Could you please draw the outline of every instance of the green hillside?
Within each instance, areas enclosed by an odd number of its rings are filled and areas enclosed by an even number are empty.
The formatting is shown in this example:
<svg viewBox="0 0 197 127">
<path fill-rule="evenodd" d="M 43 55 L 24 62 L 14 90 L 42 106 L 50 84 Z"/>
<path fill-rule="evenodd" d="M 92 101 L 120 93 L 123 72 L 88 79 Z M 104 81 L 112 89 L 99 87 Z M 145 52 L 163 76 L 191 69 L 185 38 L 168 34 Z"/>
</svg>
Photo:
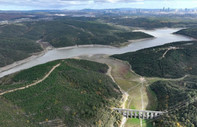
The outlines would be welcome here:
<svg viewBox="0 0 197 127">
<path fill-rule="evenodd" d="M 195 28 L 190 28 L 179 30 L 181 31 L 176 32 L 176 34 L 179 34 L 191 37 L 196 38 L 197 38 L 197 28 L 193 27 Z"/>
<path fill-rule="evenodd" d="M 169 126 L 176 127 L 179 125 L 189 127 L 196 127 L 197 125 L 197 105 L 196 101 L 197 95 L 197 83 L 196 85 L 197 80 L 197 76 L 191 76 L 184 79 L 185 80 L 175 81 L 158 81 L 154 83 L 150 86 L 152 90 L 156 93 L 158 100 L 158 110 L 167 110 L 170 112 L 169 113 L 165 115 L 158 120 L 156 122 L 156 126 L 169 127 Z"/>
<path fill-rule="evenodd" d="M 0 97 L 3 103 L 0 104 L 0 123 L 2 127 L 9 127 L 14 125 L 20 127 L 21 125 L 28 126 L 55 126 L 59 125 L 72 126 L 108 126 L 112 125 L 117 126 L 120 121 L 120 117 L 117 113 L 112 113 L 111 107 L 117 107 L 121 98 L 121 93 L 117 85 L 105 74 L 108 70 L 108 66 L 103 64 L 82 60 L 76 60 L 70 59 L 68 60 L 60 60 L 44 64 L 10 75 L 0 79 L 0 93 L 12 89 L 22 87 L 37 81 L 41 79 L 56 65 L 60 63 L 61 65 L 54 70 L 45 80 L 38 84 L 29 88 L 5 94 Z"/>
<path fill-rule="evenodd" d="M 133 70 L 137 73 L 143 76 L 154 77 L 175 78 L 183 77 L 187 74 L 197 75 L 197 63 L 196 65 L 197 59 L 197 55 L 196 57 L 197 51 L 197 43 L 196 41 L 193 41 L 189 42 L 179 42 L 163 45 L 165 46 L 160 46 L 152 48 L 144 49 L 139 51 L 127 53 L 119 55 L 115 55 L 111 56 L 122 60 L 127 61 L 131 64 Z"/>
<path fill-rule="evenodd" d="M 63 47 L 77 45 L 92 44 L 113 45 L 117 45 L 121 43 L 126 42 L 131 39 L 138 39 L 152 37 L 152 36 L 146 34 L 141 32 L 133 32 L 130 30 L 121 29 L 116 27 L 94 21 L 90 19 L 85 20 L 78 18 L 72 18 L 67 17 L 63 18 L 59 18 L 52 20 L 41 21 L 27 22 L 19 23 L 4 25 L 0 25 L 0 67 L 7 65 L 19 60 L 26 58 L 32 54 L 38 52 L 42 51 L 40 45 L 35 41 L 40 40 L 47 42 L 49 42 L 52 46 L 57 47 Z"/>
</svg>

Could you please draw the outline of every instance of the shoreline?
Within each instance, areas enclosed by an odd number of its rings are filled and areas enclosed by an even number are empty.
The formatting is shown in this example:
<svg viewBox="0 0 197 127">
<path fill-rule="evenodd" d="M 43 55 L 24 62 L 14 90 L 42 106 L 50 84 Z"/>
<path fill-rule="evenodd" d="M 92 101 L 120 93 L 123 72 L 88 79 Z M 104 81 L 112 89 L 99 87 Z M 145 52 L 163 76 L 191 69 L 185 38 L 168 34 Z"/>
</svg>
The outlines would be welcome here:
<svg viewBox="0 0 197 127">
<path fill-rule="evenodd" d="M 157 37 L 152 36 L 154 37 L 140 39 L 132 40 L 127 41 L 131 43 L 137 42 L 149 40 L 155 39 Z"/>
<path fill-rule="evenodd" d="M 127 46 L 131 44 L 132 43 L 143 41 L 144 41 L 148 40 L 146 41 L 151 40 L 157 38 L 153 36 L 154 37 L 145 38 L 139 39 L 129 40 L 126 42 L 121 43 L 116 45 L 114 45 L 114 47 L 119 48 Z"/>
<path fill-rule="evenodd" d="M 40 57 L 44 55 L 49 51 L 54 50 L 67 50 L 77 48 L 81 48 L 96 47 L 111 48 L 116 48 L 116 47 L 104 45 L 79 45 L 77 46 L 76 44 L 75 46 L 71 46 L 58 48 L 49 48 L 51 47 L 44 49 L 44 50 L 40 52 L 34 53 L 30 56 L 24 59 L 17 61 L 14 62 L 14 63 L 1 67 L 0 68 L 0 73 L 5 72 L 3 71 L 7 71 L 13 68 L 24 64 L 30 61 Z"/>
<path fill-rule="evenodd" d="M 13 68 L 24 64 L 30 61 L 40 57 L 44 55 L 50 50 L 53 50 L 49 48 L 46 49 L 40 52 L 35 53 L 28 57 L 24 59 L 17 61 L 16 61 L 13 63 L 0 68 L 0 73 L 5 72 L 3 71 L 7 71 Z"/>
<path fill-rule="evenodd" d="M 86 48 L 93 47 L 106 48 L 118 48 L 116 47 L 115 47 L 112 45 L 113 46 L 109 45 L 103 45 L 95 44 L 92 44 L 88 45 L 77 45 L 64 47 L 54 48 L 56 50 L 64 50 L 78 48 Z"/>
<path fill-rule="evenodd" d="M 105 48 L 116 49 L 114 50 L 121 48 L 127 47 L 131 44 L 133 43 L 142 42 L 148 40 L 153 40 L 158 37 L 153 37 L 149 38 L 145 38 L 139 39 L 127 40 L 127 42 L 120 43 L 119 45 L 101 45 L 97 44 L 83 45 L 78 45 L 63 47 L 56 48 L 50 47 L 50 44 L 48 48 L 48 46 L 43 48 L 44 50 L 41 52 L 35 53 L 28 57 L 24 59 L 17 61 L 16 61 L 11 64 L 1 67 L 0 68 L 0 73 L 2 73 L 6 71 L 8 71 L 16 67 L 30 62 L 34 60 L 35 59 L 42 57 L 42 56 L 47 54 L 49 50 L 50 51 L 55 51 L 68 50 L 80 48 L 86 48 L 90 47 L 91 48 L 95 47 L 96 49 L 96 47 L 101 48 Z M 135 30 L 138 31 L 144 31 L 142 30 Z M 168 29 L 167 27 L 166 29 Z M 178 29 L 177 27 L 176 29 Z M 180 27 L 179 29 L 181 29 Z M 173 34 L 172 32 L 171 34 Z M 182 36 L 181 34 L 180 36 Z"/>
<path fill-rule="evenodd" d="M 54 50 L 66 50 L 78 48 L 84 48 L 93 47 L 97 48 L 95 47 L 102 48 L 111 48 L 115 49 L 116 48 L 120 48 L 128 45 L 134 42 L 138 42 L 147 40 L 152 39 L 154 38 L 143 38 L 145 39 L 129 40 L 127 41 L 129 42 L 125 42 L 123 43 L 128 43 L 127 45 L 121 46 L 105 45 L 94 44 L 86 45 L 78 45 L 70 46 L 66 47 L 54 48 L 49 47 L 40 52 L 32 54 L 32 55 L 24 59 L 17 61 L 14 62 L 14 63 L 1 67 L 0 68 L 0 73 L 7 71 L 14 68 L 15 67 L 22 65 L 30 61 L 40 57 L 44 55 L 49 51 Z"/>
<path fill-rule="evenodd" d="M 46 52 L 42 51 L 41 53 L 38 53 L 38 55 L 31 55 L 31 56 L 21 60 L 17 61 L 13 63 L 0 68 L 0 73 L 11 69 L 18 66 L 26 63 L 36 58 L 43 56 Z"/>
<path fill-rule="evenodd" d="M 183 36 L 190 39 L 194 41 L 197 41 L 197 39 L 193 37 L 181 34 L 175 33 L 171 33 L 176 35 L 179 36 Z"/>
</svg>

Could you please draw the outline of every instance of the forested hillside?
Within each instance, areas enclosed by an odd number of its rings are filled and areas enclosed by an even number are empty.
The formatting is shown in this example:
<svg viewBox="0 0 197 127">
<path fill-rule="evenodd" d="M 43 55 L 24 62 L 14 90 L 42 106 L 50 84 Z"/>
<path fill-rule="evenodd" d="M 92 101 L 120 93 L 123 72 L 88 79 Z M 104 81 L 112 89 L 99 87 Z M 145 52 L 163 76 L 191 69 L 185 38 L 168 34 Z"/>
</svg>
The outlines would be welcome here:
<svg viewBox="0 0 197 127">
<path fill-rule="evenodd" d="M 121 98 L 121 93 L 118 87 L 111 79 L 111 78 L 105 75 L 108 69 L 107 65 L 97 63 L 83 60 L 74 60 L 71 59 L 67 60 L 60 60 L 37 66 L 6 77 L 0 79 L 0 86 L 1 92 L 11 89 L 21 87 L 36 81 L 42 78 L 54 65 L 62 64 L 54 70 L 49 76 L 49 77 L 42 82 L 34 86 L 21 90 L 5 94 L 0 97 L 1 102 L 0 107 L 0 117 L 0 123 L 1 127 L 6 127 L 11 126 L 20 127 L 21 125 L 30 126 L 55 126 L 59 125 L 72 126 L 118 126 L 120 121 L 120 117 L 117 113 L 112 113 L 111 107 L 119 106 L 119 101 Z"/>
<path fill-rule="evenodd" d="M 187 36 L 192 37 L 197 39 L 197 29 L 195 26 L 194 28 L 190 28 L 179 30 L 181 31 L 176 32 L 176 34 L 179 34 Z"/>
<path fill-rule="evenodd" d="M 161 46 L 145 49 L 139 51 L 127 53 L 119 55 L 113 55 L 112 57 L 127 61 L 131 64 L 133 70 L 137 73 L 143 76 L 154 77 L 176 78 L 179 78 L 184 76 L 188 74 L 197 75 L 197 64 L 195 64 L 197 61 L 197 55 L 196 57 L 197 51 L 197 42 L 195 41 L 191 41 L 189 42 L 179 42 L 168 44 Z"/>
<path fill-rule="evenodd" d="M 122 29 L 110 26 L 109 25 L 100 23 L 94 20 L 89 19 L 77 18 L 71 18 L 68 17 L 64 18 L 59 18 L 52 20 L 28 22 L 19 23 L 4 25 L 0 25 L 0 67 L 13 63 L 15 61 L 23 59 L 29 56 L 33 53 L 39 52 L 42 50 L 40 46 L 36 41 L 39 40 L 49 42 L 52 46 L 57 47 L 61 47 L 77 45 L 92 44 L 112 45 L 116 45 L 121 43 L 126 42 L 131 39 L 138 39 L 152 37 L 152 36 L 146 34 L 141 32 L 133 32 L 129 30 Z"/>
<path fill-rule="evenodd" d="M 150 87 L 156 94 L 158 99 L 158 110 L 162 110 L 163 111 L 167 109 L 168 113 L 156 121 L 156 126 L 163 126 L 167 127 L 171 126 L 174 127 L 181 126 L 192 127 L 196 127 L 197 125 L 197 102 L 196 104 L 197 96 L 197 76 L 195 75 L 196 76 L 191 76 L 179 81 L 158 81 L 152 84 Z"/>
</svg>

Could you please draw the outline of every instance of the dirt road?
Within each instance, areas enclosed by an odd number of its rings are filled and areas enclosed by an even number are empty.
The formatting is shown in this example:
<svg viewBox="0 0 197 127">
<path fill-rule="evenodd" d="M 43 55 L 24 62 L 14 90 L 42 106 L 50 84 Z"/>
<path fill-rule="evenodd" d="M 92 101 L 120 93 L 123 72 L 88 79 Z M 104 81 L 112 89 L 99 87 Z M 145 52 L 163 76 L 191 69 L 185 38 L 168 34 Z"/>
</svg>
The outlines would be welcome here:
<svg viewBox="0 0 197 127">
<path fill-rule="evenodd" d="M 58 64 L 54 66 L 43 78 L 33 83 L 26 86 L 14 89 L 10 90 L 0 93 L 0 97 L 1 96 L 8 93 L 14 92 L 20 90 L 22 90 L 28 88 L 32 86 L 34 86 L 40 83 L 46 79 L 56 68 L 60 66 L 60 64 Z"/>
<path fill-rule="evenodd" d="M 144 84 L 146 80 L 144 78 L 132 71 L 130 66 L 128 63 L 115 59 L 110 58 L 106 55 L 96 55 L 92 56 L 82 56 L 79 58 L 84 59 L 94 61 L 107 64 L 109 66 L 109 70 L 107 74 L 112 78 L 112 80 L 116 82 L 122 90 L 124 94 L 124 101 L 120 101 L 122 102 L 122 108 L 137 109 L 145 109 L 147 108 L 149 103 L 149 99 L 148 95 L 151 96 L 151 94 L 147 94 L 147 92 L 146 85 Z M 138 126 L 142 125 L 142 121 L 141 123 L 139 119 L 137 122 L 135 122 L 131 121 L 131 119 L 127 119 L 124 117 L 123 116 L 122 122 L 120 126 L 123 127 L 140 127 Z M 143 127 L 144 125 L 146 123 L 143 123 Z"/>
</svg>

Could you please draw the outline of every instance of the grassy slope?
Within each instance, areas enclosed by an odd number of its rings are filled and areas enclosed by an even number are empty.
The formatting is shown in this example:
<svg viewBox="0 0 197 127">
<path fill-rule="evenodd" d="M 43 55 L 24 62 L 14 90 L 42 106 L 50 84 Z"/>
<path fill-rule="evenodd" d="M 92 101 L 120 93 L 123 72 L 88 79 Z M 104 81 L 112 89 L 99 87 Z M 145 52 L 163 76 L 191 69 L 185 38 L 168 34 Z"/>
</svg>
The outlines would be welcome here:
<svg viewBox="0 0 197 127">
<path fill-rule="evenodd" d="M 163 78 L 172 78 L 181 77 L 189 73 L 189 76 L 185 78 L 175 80 L 171 79 L 158 81 L 160 78 L 154 78 L 158 80 L 153 83 L 150 87 L 155 93 L 157 97 L 158 103 L 157 110 L 170 110 L 169 114 L 156 121 L 156 126 L 177 126 L 179 125 L 191 127 L 197 126 L 197 121 L 196 117 L 197 111 L 197 107 L 196 103 L 190 103 L 197 95 L 196 85 L 197 77 L 197 72 L 196 74 L 197 67 L 196 65 L 197 59 L 196 55 L 197 51 L 197 42 L 194 41 L 190 42 L 180 42 L 174 43 L 152 48 L 141 50 L 134 53 L 129 53 L 121 55 L 117 55 L 113 56 L 113 57 L 128 61 L 132 65 L 132 69 L 133 69 L 139 74 L 144 76 L 153 77 L 155 76 Z M 169 50 L 165 56 L 162 60 L 161 57 L 164 53 L 168 47 L 179 47 L 179 49 Z M 183 107 L 179 109 L 181 103 Z M 178 107 L 174 105 L 179 104 Z"/>
<path fill-rule="evenodd" d="M 148 84 L 149 85 L 148 79 L 146 77 L 147 82 L 144 82 L 143 85 L 141 79 L 140 81 L 141 76 L 138 75 L 129 69 L 130 67 L 128 63 L 120 61 L 120 60 L 113 59 L 103 56 L 98 56 L 96 57 L 91 57 L 93 58 L 88 57 L 87 59 L 93 60 L 98 62 L 105 63 L 111 67 L 111 73 L 114 79 L 121 89 L 128 93 L 128 98 L 126 102 L 123 104 L 125 104 L 125 108 L 136 109 L 142 109 L 142 101 L 141 94 L 142 92 L 144 107 L 144 109 L 151 110 L 155 110 L 157 106 L 156 96 L 148 89 L 147 88 Z M 133 127 L 140 126 L 140 120 L 134 119 L 128 119 L 125 125 L 125 127 Z M 143 123 L 143 127 L 145 126 L 150 127 L 151 123 L 146 123 L 148 122 L 144 120 Z"/>
<path fill-rule="evenodd" d="M 108 68 L 107 65 L 81 60 L 60 60 L 41 65 L 35 67 L 21 72 L 5 78 L 1 79 L 1 90 L 3 90 L 5 85 L 6 87 L 5 89 L 13 88 L 14 84 L 18 87 L 25 83 L 30 83 L 39 78 L 39 79 L 43 77 L 45 73 L 47 73 L 50 68 L 58 63 L 62 65 L 55 69 L 49 77 L 44 81 L 37 85 L 24 90 L 18 91 L 11 93 L 3 95 L 2 99 L 7 100 L 15 105 L 24 111 L 23 120 L 20 124 L 27 119 L 28 119 L 30 124 L 38 126 L 38 122 L 44 122 L 43 125 L 47 125 L 50 124 L 46 121 L 53 120 L 57 122 L 52 124 L 58 125 L 57 121 L 59 121 L 59 124 L 64 124 L 68 126 L 107 126 L 112 125 L 117 126 L 116 120 L 121 118 L 115 114 L 111 114 L 111 110 L 110 107 L 117 106 L 121 97 L 121 93 L 119 89 L 108 76 L 104 75 Z M 43 69 L 39 75 L 29 75 L 41 70 L 39 69 Z M 1 116 L 4 121 L 8 121 L 7 117 Z M 24 72 L 28 75 L 23 78 Z M 7 125 L 11 127 L 11 123 Z M 10 81 L 5 80 L 10 78 Z M 2 114 L 2 110 L 0 114 Z"/>
<path fill-rule="evenodd" d="M 92 19 L 88 19 L 86 20 L 78 18 L 70 18 L 60 18 L 49 21 L 26 22 L 24 23 L 5 25 L 0 25 L 0 67 L 13 63 L 15 61 L 23 59 L 29 56 L 33 53 L 38 52 L 42 50 L 39 44 L 34 42 L 41 39 L 48 42 L 55 47 L 61 47 L 77 45 L 91 44 L 114 45 L 119 44 L 126 41 L 130 39 L 139 39 L 143 38 L 152 37 L 152 36 L 139 32 L 126 31 L 126 30 L 114 27 L 94 21 L 88 21 Z"/>
<path fill-rule="evenodd" d="M 191 42 L 180 42 L 169 44 L 162 46 L 146 49 L 141 50 L 136 52 L 134 52 L 118 55 L 114 55 L 113 57 L 123 60 L 127 61 L 132 65 L 132 69 L 137 73 L 143 76 L 153 77 L 157 77 L 174 78 L 182 77 L 187 74 L 192 74 L 196 75 L 197 73 L 197 65 L 195 64 L 197 61 L 197 56 L 196 58 L 197 50 L 197 42 L 193 41 Z M 167 52 L 164 58 L 162 58 L 163 54 L 171 47 L 175 47 L 180 49 L 172 49 Z"/>
</svg>

